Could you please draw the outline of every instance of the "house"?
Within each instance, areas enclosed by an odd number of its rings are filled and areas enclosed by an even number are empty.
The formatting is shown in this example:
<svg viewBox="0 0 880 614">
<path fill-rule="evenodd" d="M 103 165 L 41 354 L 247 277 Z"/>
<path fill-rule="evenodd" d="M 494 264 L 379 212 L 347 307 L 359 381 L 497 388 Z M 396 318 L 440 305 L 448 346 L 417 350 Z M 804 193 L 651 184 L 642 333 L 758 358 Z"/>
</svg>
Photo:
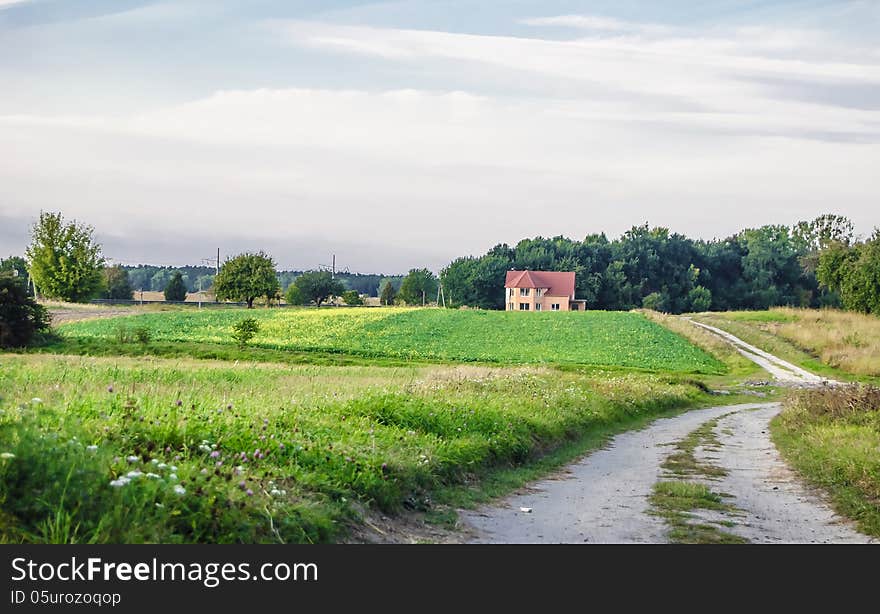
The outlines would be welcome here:
<svg viewBox="0 0 880 614">
<path fill-rule="evenodd" d="M 575 299 L 575 272 L 523 271 L 512 270 L 507 272 L 505 284 L 505 297 L 506 311 L 573 311 L 586 309 L 586 301 Z"/>
</svg>

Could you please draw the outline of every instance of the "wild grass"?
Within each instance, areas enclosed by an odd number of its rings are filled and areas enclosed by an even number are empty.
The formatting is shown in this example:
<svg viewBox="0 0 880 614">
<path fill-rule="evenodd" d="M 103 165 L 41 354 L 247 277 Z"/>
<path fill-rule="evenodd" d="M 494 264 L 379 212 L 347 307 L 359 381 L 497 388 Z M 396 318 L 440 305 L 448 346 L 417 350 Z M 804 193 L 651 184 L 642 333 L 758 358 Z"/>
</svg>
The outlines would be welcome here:
<svg viewBox="0 0 880 614">
<path fill-rule="evenodd" d="M 547 368 L 414 365 L 395 367 L 290 365 L 183 360 L 81 357 L 0 353 L 0 541 L 85 543 L 196 542 L 313 542 L 338 540 L 357 520 L 357 510 L 364 507 L 392 514 L 402 509 L 431 510 L 436 495 L 486 479 L 535 462 L 571 444 L 639 420 L 707 401 L 709 396 L 683 377 L 639 373 L 562 371 Z"/>
<path fill-rule="evenodd" d="M 854 385 L 793 393 L 786 403 L 783 411 L 771 424 L 771 433 L 774 441 L 787 461 L 810 482 L 828 492 L 835 508 L 839 513 L 856 521 L 860 530 L 869 535 L 880 536 L 880 389 L 872 386 Z"/>
<path fill-rule="evenodd" d="M 776 308 L 766 312 L 736 312 L 701 315 L 700 319 L 729 331 L 747 341 L 781 357 L 821 373 L 832 374 L 841 374 L 849 379 L 864 377 L 871 378 L 880 378 L 880 318 L 870 315 L 830 309 L 815 310 L 788 308 Z"/>
<path fill-rule="evenodd" d="M 662 481 L 655 484 L 650 500 L 654 514 L 661 516 L 670 526 L 668 537 L 672 543 L 699 544 L 716 543 L 747 543 L 748 540 L 720 529 L 718 524 L 695 521 L 694 511 L 703 509 L 721 512 L 736 511 L 733 507 L 724 502 L 723 496 L 710 490 L 708 486 L 697 482 L 679 481 Z"/>
<path fill-rule="evenodd" d="M 278 351 L 334 353 L 368 358 L 513 364 L 559 364 L 609 366 L 688 373 L 725 373 L 724 365 L 680 336 L 648 320 L 638 313 L 604 312 L 548 313 L 516 313 L 472 310 L 464 311 L 437 309 L 353 309 L 340 310 L 289 309 L 180 311 L 76 322 L 59 326 L 60 333 L 68 342 L 112 344 L 115 329 L 121 325 L 148 328 L 157 348 L 169 343 L 209 344 L 215 346 L 231 345 L 233 325 L 244 316 L 257 318 L 261 329 L 251 342 L 254 347 Z"/>
<path fill-rule="evenodd" d="M 698 460 L 695 453 L 697 448 L 710 449 L 716 448 L 720 443 L 713 432 L 722 417 L 708 421 L 692 432 L 687 437 L 676 443 L 674 452 L 668 456 L 662 464 L 662 468 L 671 473 L 679 476 L 692 475 L 699 475 L 711 478 L 724 476 L 728 474 L 724 468 Z"/>
</svg>

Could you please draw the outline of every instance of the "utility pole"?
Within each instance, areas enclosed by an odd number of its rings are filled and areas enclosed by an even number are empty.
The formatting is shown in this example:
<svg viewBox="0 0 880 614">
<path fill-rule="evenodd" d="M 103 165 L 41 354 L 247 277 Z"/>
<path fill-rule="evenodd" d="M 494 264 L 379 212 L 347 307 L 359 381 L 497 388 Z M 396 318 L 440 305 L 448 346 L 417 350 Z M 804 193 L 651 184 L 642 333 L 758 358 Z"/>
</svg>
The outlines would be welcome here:
<svg viewBox="0 0 880 614">
<path fill-rule="evenodd" d="M 336 257 L 334 253 L 332 256 L 332 278 L 336 279 L 335 278 L 336 266 Z"/>
<path fill-rule="evenodd" d="M 220 248 L 218 246 L 217 250 L 216 265 L 215 275 L 219 275 L 220 263 Z"/>
</svg>

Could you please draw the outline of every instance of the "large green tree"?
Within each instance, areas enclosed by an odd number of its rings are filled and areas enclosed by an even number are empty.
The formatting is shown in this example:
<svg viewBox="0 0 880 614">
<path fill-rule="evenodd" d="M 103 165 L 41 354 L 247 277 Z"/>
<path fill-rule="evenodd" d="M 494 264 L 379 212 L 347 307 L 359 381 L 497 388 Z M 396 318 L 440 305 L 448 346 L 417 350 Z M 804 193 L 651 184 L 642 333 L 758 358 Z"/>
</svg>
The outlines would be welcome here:
<svg viewBox="0 0 880 614">
<path fill-rule="evenodd" d="M 398 292 L 398 298 L 410 305 L 415 305 L 422 304 L 435 299 L 438 287 L 438 282 L 436 276 L 426 268 L 421 269 L 411 269 L 407 275 L 405 276 Z"/>
<path fill-rule="evenodd" d="M 133 298 L 133 289 L 130 282 L 128 271 L 120 265 L 115 265 L 103 269 L 104 296 L 109 299 L 122 299 L 129 300 Z"/>
<path fill-rule="evenodd" d="M 214 280 L 214 287 L 215 295 L 218 300 L 229 300 L 245 302 L 248 308 L 252 308 L 255 299 L 262 296 L 267 297 L 267 302 L 276 296 L 279 290 L 279 284 L 276 273 L 274 260 L 268 255 L 261 251 L 256 253 L 247 252 L 226 260 Z"/>
<path fill-rule="evenodd" d="M 341 295 L 345 290 L 344 284 L 333 276 L 330 271 L 307 271 L 295 279 L 294 284 L 299 291 L 301 295 L 305 300 L 314 302 L 318 307 L 330 297 Z"/>
<path fill-rule="evenodd" d="M 84 302 L 97 295 L 102 287 L 102 270 L 104 262 L 100 246 L 93 238 L 94 228 L 74 221 L 65 224 L 61 213 L 41 212 L 38 220 L 32 228 L 32 240 L 26 251 L 30 272 L 39 293 L 46 297 L 71 302 Z"/>
<path fill-rule="evenodd" d="M 822 285 L 839 293 L 844 306 L 848 309 L 880 315 L 880 231 L 876 231 L 873 237 L 867 241 L 850 246 L 843 243 L 834 243 L 821 252 L 817 269 L 817 276 Z"/>
</svg>

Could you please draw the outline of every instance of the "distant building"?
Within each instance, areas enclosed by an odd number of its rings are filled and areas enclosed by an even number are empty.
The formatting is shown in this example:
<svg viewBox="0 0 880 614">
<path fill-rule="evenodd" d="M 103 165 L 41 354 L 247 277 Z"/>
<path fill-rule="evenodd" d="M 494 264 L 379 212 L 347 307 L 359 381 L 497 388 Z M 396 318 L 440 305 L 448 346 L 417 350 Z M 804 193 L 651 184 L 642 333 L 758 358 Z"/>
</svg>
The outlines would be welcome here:
<svg viewBox="0 0 880 614">
<path fill-rule="evenodd" d="M 570 311 L 586 309 L 586 301 L 575 299 L 575 272 L 523 271 L 512 270 L 507 272 L 505 285 L 505 297 L 506 311 Z"/>
</svg>

